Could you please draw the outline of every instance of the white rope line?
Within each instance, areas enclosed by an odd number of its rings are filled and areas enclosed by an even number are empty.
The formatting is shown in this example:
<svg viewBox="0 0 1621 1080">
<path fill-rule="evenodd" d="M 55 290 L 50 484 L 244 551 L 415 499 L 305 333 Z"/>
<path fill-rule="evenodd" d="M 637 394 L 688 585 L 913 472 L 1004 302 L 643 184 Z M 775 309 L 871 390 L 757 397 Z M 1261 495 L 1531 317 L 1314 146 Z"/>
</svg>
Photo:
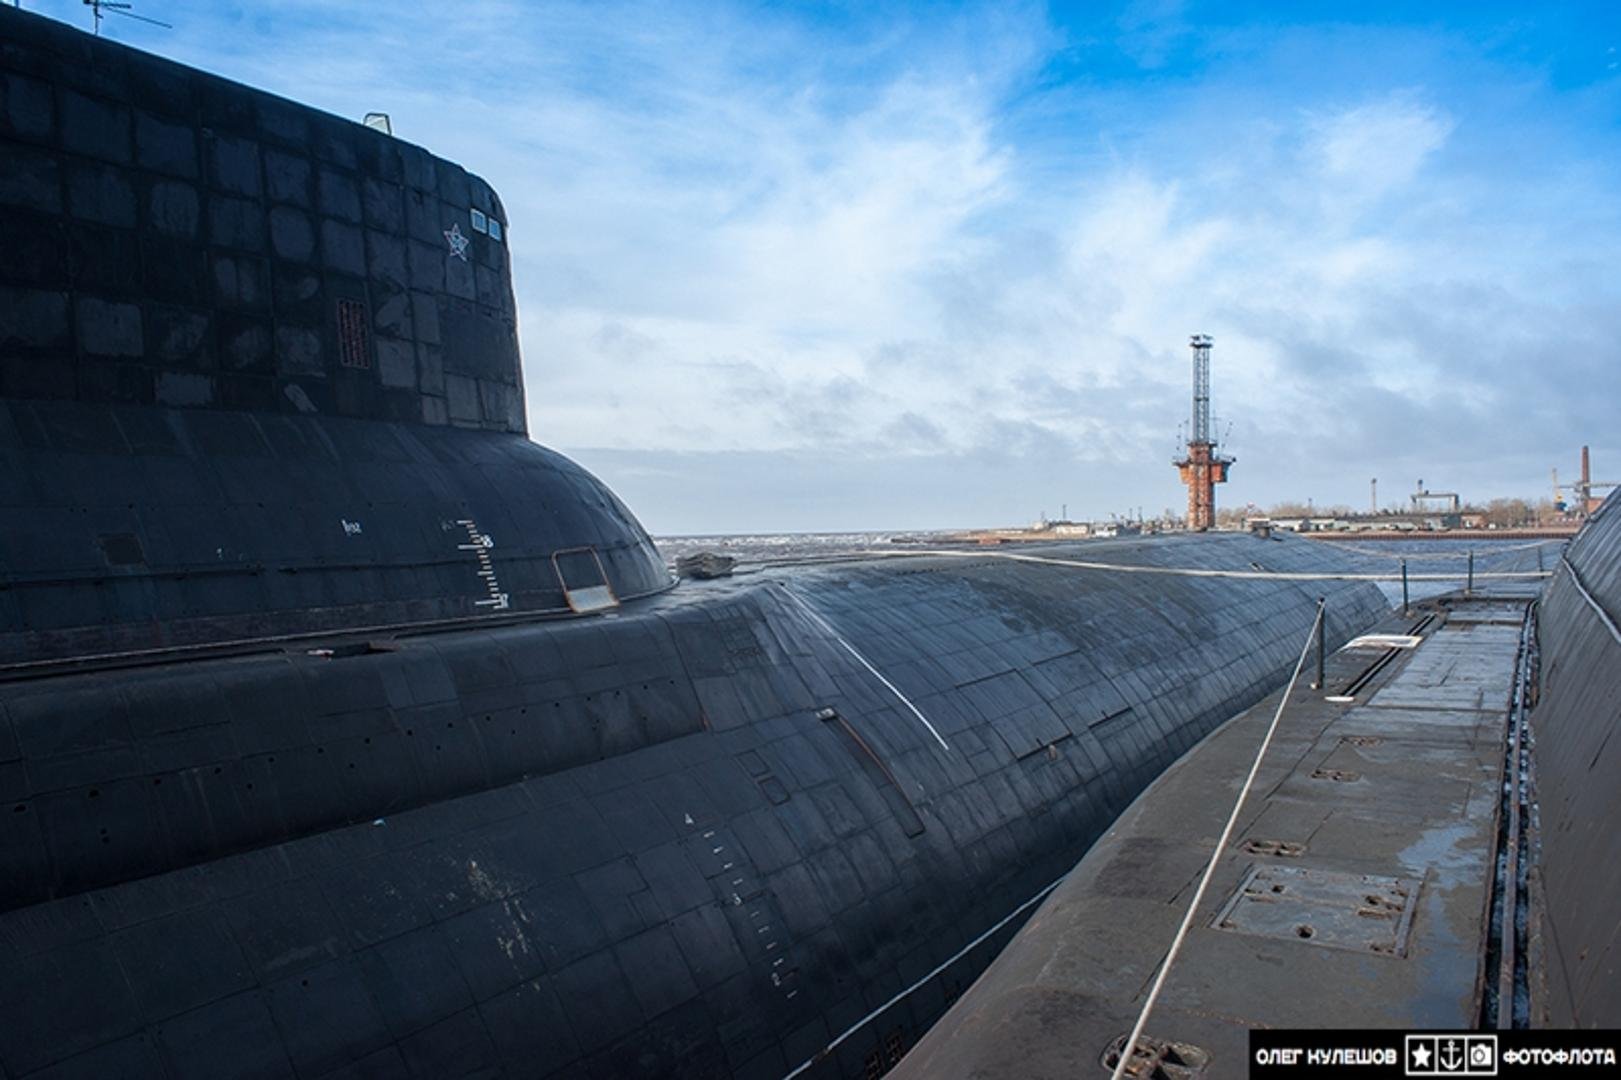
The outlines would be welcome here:
<svg viewBox="0 0 1621 1080">
<path fill-rule="evenodd" d="M 1372 557 L 1413 561 L 1440 561 L 1454 559 L 1467 559 L 1471 553 L 1478 554 L 1484 559 L 1495 558 L 1509 553 L 1565 543 L 1569 538 L 1539 540 L 1525 544 L 1501 547 L 1494 541 L 1482 541 L 1487 546 L 1468 551 L 1439 553 L 1429 552 L 1394 553 L 1372 549 L 1357 543 L 1341 541 L 1323 541 L 1332 545 L 1333 550 L 1345 550 Z"/>
<path fill-rule="evenodd" d="M 1561 562 L 1570 572 L 1570 579 L 1582 597 L 1594 611 L 1617 643 L 1621 645 L 1621 631 L 1608 613 L 1589 592 L 1582 583 L 1574 565 L 1567 558 L 1562 556 Z"/>
<path fill-rule="evenodd" d="M 1140 1014 L 1124 1046 L 1111 1080 L 1121 1080 L 1173 963 L 1177 956 L 1221 857 L 1230 839 L 1238 818 L 1308 655 L 1315 636 L 1323 630 L 1324 602 L 1319 600 L 1311 632 L 1307 636 L 1291 677 L 1285 689 L 1212 855 L 1151 988 Z"/>
<path fill-rule="evenodd" d="M 910 986 L 896 994 L 836 1037 L 821 1051 L 806 1060 L 786 1075 L 782 1080 L 791 1080 L 820 1060 L 868 1023 L 954 964 L 958 960 L 1002 928 L 1015 917 L 1050 894 L 1066 878 L 1067 874 L 1053 881 L 1014 909 L 995 924 Z"/>
<path fill-rule="evenodd" d="M 912 701 L 889 680 L 807 603 L 793 591 L 785 587 L 783 591 L 822 628 L 830 635 L 853 657 L 894 695 L 924 726 L 939 744 L 941 748 L 949 751 L 950 747 L 934 726 Z"/>
<path fill-rule="evenodd" d="M 996 551 L 937 549 L 920 549 L 905 551 L 868 550 L 849 553 L 849 559 L 937 557 L 968 559 L 997 558 L 1022 562 L 1115 572 L 1198 577 L 1285 581 L 1349 581 L 1396 582 L 1402 580 L 1402 574 L 1245 570 L 1232 570 L 1123 564 Z M 1473 576 L 1477 579 L 1539 579 L 1551 576 L 1552 571 L 1515 571 L 1511 572 L 1478 572 Z M 1458 581 L 1466 575 L 1461 571 L 1457 573 L 1420 573 L 1407 575 L 1408 581 Z"/>
</svg>

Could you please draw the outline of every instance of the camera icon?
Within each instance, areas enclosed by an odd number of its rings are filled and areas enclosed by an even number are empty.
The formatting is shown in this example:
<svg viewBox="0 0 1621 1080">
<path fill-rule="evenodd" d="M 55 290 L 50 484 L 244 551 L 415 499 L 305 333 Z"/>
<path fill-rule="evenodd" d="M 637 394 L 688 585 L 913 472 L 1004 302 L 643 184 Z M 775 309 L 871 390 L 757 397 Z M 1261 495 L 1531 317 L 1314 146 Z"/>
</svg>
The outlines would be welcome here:
<svg viewBox="0 0 1621 1080">
<path fill-rule="evenodd" d="M 1496 1076 L 1498 1067 L 1496 1036 L 1471 1037 L 1467 1041 L 1467 1075 L 1481 1075 Z"/>
</svg>

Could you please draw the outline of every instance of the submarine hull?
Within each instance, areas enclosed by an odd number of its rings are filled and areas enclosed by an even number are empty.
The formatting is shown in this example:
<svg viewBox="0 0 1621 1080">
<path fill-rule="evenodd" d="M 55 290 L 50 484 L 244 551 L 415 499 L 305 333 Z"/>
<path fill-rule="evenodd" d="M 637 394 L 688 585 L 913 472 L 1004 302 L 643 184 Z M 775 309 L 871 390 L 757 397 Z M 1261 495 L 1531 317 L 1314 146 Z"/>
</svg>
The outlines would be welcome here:
<svg viewBox="0 0 1621 1080">
<path fill-rule="evenodd" d="M 1613 491 L 1572 543 L 1541 598 L 1538 622 L 1541 648 L 1540 684 L 1530 723 L 1535 736 L 1534 775 L 1540 815 L 1539 848 L 1534 874 L 1532 919 L 1541 932 L 1532 953 L 1531 1022 L 1559 1027 L 1621 1028 L 1621 860 L 1621 839 L 1612 825 L 1621 806 L 1621 740 L 1614 738 L 1621 722 L 1621 498 Z"/>
<path fill-rule="evenodd" d="M 1087 569 L 1066 562 L 1077 550 L 858 560 L 675 587 L 645 530 L 602 483 L 527 437 L 504 207 L 487 184 L 453 164 L 379 132 L 0 7 L 0 398 L 0 1077 L 869 1075 L 895 1062 L 1132 797 L 1184 749 L 1282 680 L 1324 594 L 1331 642 L 1362 628 L 1385 607 L 1374 586 L 1267 576 L 1344 569 L 1341 555 L 1306 543 L 1217 535 L 1089 544 L 1085 557 L 1140 570 L 1239 570 L 1245 577 Z"/>
<path fill-rule="evenodd" d="M 0 687 L 10 772 L 28 786 L 9 791 L 0 1009 L 9 1019 L 0 1061 L 16 1077 L 67 1064 L 190 1075 L 327 1074 L 362 1065 L 419 1074 L 766 1075 L 852 1075 L 899 1056 L 994 955 L 1031 907 L 1146 784 L 1187 747 L 1282 679 L 1311 621 L 1316 594 L 1296 582 L 1122 575 L 981 557 L 840 565 L 693 587 L 625 606 L 615 618 L 397 636 L 385 650 L 327 657 L 301 649 L 19 681 Z M 1090 545 L 1087 557 L 1143 565 L 1324 568 L 1324 547 L 1230 537 Z M 1383 612 L 1372 586 L 1328 586 L 1331 644 Z"/>
</svg>

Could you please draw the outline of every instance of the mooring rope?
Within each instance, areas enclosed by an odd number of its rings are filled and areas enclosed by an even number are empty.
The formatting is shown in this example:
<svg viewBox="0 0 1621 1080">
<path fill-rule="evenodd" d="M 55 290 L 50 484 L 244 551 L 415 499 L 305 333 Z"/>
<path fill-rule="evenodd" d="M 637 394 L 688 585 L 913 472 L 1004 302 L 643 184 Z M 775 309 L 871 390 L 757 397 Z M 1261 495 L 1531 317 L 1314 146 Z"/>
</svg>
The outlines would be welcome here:
<svg viewBox="0 0 1621 1080">
<path fill-rule="evenodd" d="M 824 1047 L 785 1075 L 782 1080 L 792 1080 L 825 1058 L 840 1045 L 876 1018 L 956 963 L 960 959 L 1004 927 L 1012 919 L 1042 900 L 1062 883 L 1067 874 L 1049 883 L 944 961 L 847 1028 Z"/>
<path fill-rule="evenodd" d="M 1311 630 L 1306 638 L 1293 672 L 1257 752 L 1199 884 L 1155 978 L 1143 1007 L 1121 1051 L 1119 1060 L 1112 1074 L 1112 1080 L 1121 1080 L 1174 961 L 1178 954 L 1236 824 L 1302 669 L 1317 634 L 1323 631 L 1325 601 L 1319 599 Z"/>
<path fill-rule="evenodd" d="M 998 551 L 939 549 L 919 549 L 904 551 L 865 550 L 850 553 L 840 562 L 872 558 L 901 558 L 940 557 L 964 559 L 998 558 L 1014 561 L 1102 571 L 1196 577 L 1294 581 L 1350 581 L 1393 582 L 1402 580 L 1401 574 L 1311 571 L 1238 570 L 1125 564 Z M 1498 571 L 1474 573 L 1475 579 L 1539 579 L 1551 576 L 1552 571 Z M 1461 570 L 1457 573 L 1420 573 L 1407 575 L 1408 581 L 1457 581 L 1465 576 Z"/>
<path fill-rule="evenodd" d="M 1582 597 L 1597 615 L 1612 637 L 1621 645 L 1621 631 L 1609 614 L 1592 595 L 1583 584 L 1575 567 L 1567 557 L 1562 556 L 1561 563 L 1569 572 L 1572 583 Z"/>
<path fill-rule="evenodd" d="M 885 676 L 858 650 L 800 596 L 792 590 L 784 587 L 785 594 L 823 630 L 827 633 L 899 700 L 922 724 L 943 749 L 950 750 L 949 745 L 932 723 L 906 695 Z"/>
<path fill-rule="evenodd" d="M 1486 558 L 1492 558 L 1513 552 L 1566 543 L 1568 538 L 1536 540 L 1530 543 L 1499 547 L 1495 541 L 1485 541 L 1492 546 L 1485 548 L 1478 547 L 1471 550 L 1447 552 L 1419 552 L 1397 553 L 1375 550 L 1354 542 L 1336 541 L 1322 541 L 1336 550 L 1349 551 L 1369 557 L 1408 561 L 1440 561 L 1456 559 L 1466 559 L 1472 554 L 1479 554 Z"/>
</svg>

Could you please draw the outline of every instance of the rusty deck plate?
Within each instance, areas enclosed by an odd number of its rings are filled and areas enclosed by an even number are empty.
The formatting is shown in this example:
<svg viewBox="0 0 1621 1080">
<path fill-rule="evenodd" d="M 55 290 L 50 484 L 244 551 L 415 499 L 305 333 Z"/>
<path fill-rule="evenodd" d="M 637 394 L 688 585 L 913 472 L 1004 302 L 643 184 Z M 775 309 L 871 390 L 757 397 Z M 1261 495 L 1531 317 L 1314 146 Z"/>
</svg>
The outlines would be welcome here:
<svg viewBox="0 0 1621 1080">
<path fill-rule="evenodd" d="M 1419 648 L 1400 675 L 1374 694 L 1368 703 L 1385 708 L 1462 709 L 1506 713 L 1519 639 L 1519 627 L 1486 623 L 1456 624 L 1450 623 Z"/>
<path fill-rule="evenodd" d="M 1456 624 L 1490 624 L 1519 626 L 1525 618 L 1526 603 L 1522 600 L 1480 602 L 1469 604 L 1461 604 L 1451 609 L 1448 615 L 1448 622 Z"/>
<path fill-rule="evenodd" d="M 1388 956 L 1404 956 L 1419 882 L 1415 879 L 1263 864 L 1253 867 L 1211 925 L 1216 929 Z"/>
</svg>

